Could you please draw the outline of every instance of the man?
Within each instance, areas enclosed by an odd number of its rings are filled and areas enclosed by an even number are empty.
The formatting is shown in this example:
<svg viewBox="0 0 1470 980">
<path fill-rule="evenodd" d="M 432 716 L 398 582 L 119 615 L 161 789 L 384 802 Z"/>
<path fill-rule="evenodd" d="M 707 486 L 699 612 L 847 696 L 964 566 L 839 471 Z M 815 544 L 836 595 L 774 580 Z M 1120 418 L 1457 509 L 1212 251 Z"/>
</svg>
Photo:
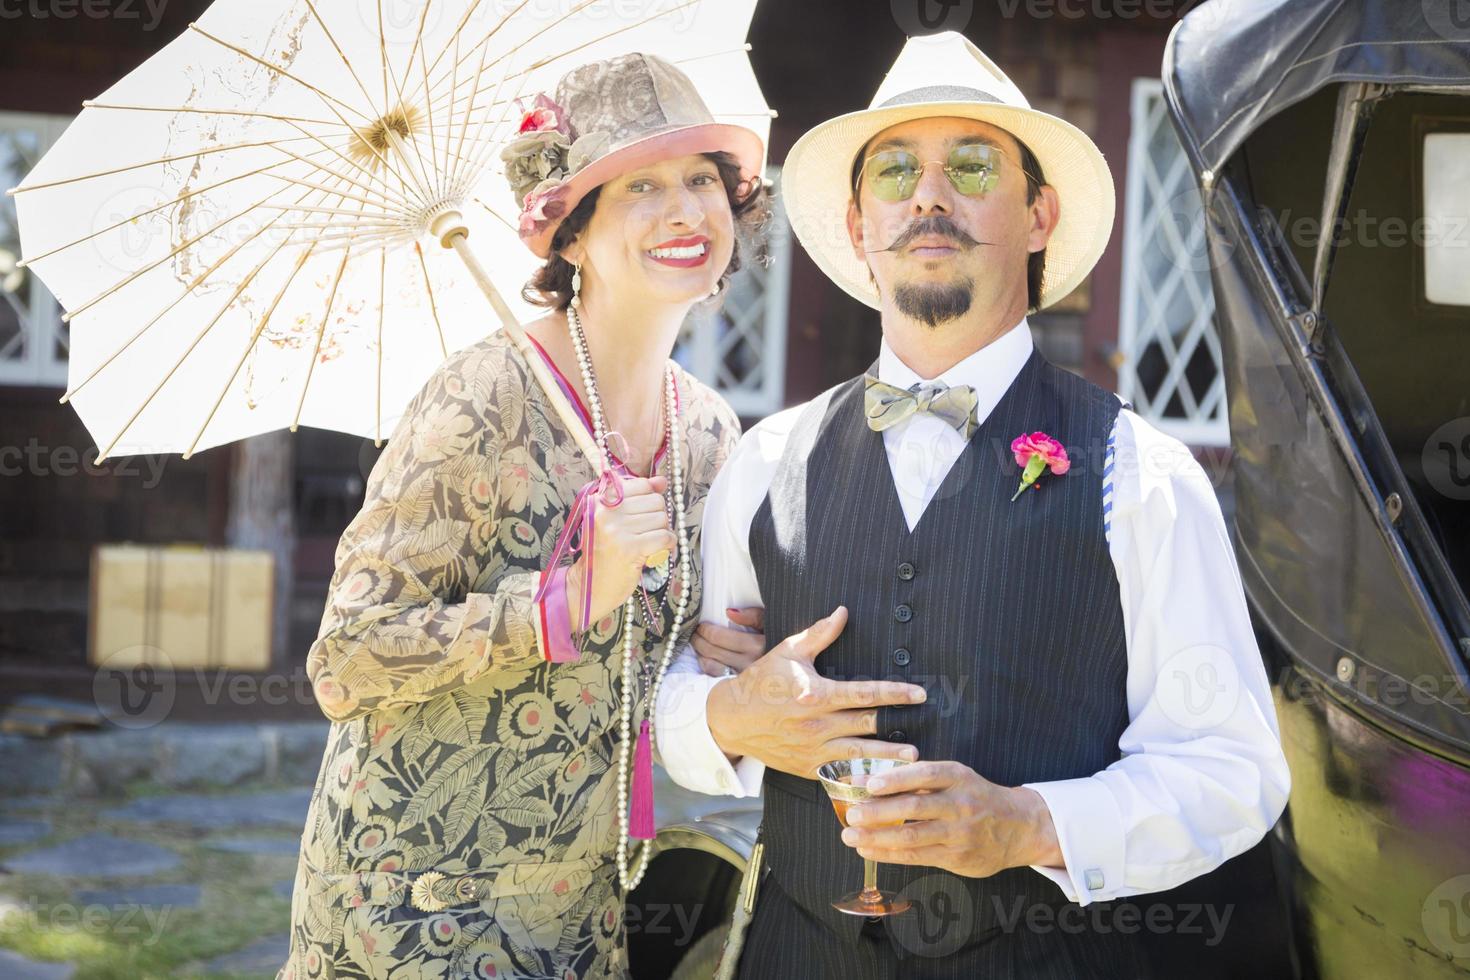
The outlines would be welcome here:
<svg viewBox="0 0 1470 980">
<path fill-rule="evenodd" d="M 880 311 L 884 341 L 870 374 L 760 423 L 745 436 L 712 487 L 704 520 L 705 621 L 750 621 L 709 611 L 763 606 L 765 634 L 784 639 L 746 667 L 741 632 L 703 625 L 702 657 L 746 668 L 733 677 L 706 677 L 690 650 L 666 679 L 657 722 L 662 760 L 677 782 L 706 792 L 753 796 L 764 785 L 765 878 L 739 965 L 741 977 L 1121 977 L 1147 972 L 1135 943 L 1142 926 L 1100 916 L 1115 898 L 1173 888 L 1255 845 L 1280 815 L 1290 787 L 1272 704 L 1223 519 L 1208 479 L 1185 447 L 1121 406 L 1119 398 L 1049 363 L 1034 349 L 1025 313 L 1052 305 L 1085 277 L 1106 245 L 1114 212 L 1112 180 L 1099 150 L 1074 126 L 1034 109 L 998 68 L 959 34 L 910 39 L 869 109 L 820 124 L 791 149 L 782 178 L 792 227 L 819 266 L 847 291 Z M 841 831 L 813 772 L 822 762 L 854 754 L 918 757 L 888 777 Z M 862 857 L 880 861 L 880 885 L 914 900 L 915 912 L 878 921 L 842 914 L 830 904 L 860 882 Z M 1047 435 L 1071 452 L 1028 485 L 1031 445 L 1055 456 Z"/>
</svg>

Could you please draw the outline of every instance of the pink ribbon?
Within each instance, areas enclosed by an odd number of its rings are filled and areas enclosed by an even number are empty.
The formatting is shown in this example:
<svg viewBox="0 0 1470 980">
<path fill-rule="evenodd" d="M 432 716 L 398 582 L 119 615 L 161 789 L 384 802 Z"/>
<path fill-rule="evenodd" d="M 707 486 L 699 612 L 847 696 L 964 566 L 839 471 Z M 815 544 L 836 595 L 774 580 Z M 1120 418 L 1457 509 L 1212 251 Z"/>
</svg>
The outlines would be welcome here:
<svg viewBox="0 0 1470 980">
<path fill-rule="evenodd" d="M 579 551 L 586 559 L 586 570 L 583 583 L 583 611 L 581 622 L 583 631 L 589 630 L 592 587 L 594 570 L 593 551 L 595 536 L 595 517 L 598 501 L 609 507 L 617 507 L 624 498 L 620 474 L 612 465 L 604 468 L 598 477 L 583 487 L 577 494 L 570 512 L 554 547 L 549 567 L 558 568 L 565 557 L 573 551 Z M 555 580 L 564 584 L 564 577 L 546 577 L 533 597 L 534 602 L 541 602 Z"/>
</svg>

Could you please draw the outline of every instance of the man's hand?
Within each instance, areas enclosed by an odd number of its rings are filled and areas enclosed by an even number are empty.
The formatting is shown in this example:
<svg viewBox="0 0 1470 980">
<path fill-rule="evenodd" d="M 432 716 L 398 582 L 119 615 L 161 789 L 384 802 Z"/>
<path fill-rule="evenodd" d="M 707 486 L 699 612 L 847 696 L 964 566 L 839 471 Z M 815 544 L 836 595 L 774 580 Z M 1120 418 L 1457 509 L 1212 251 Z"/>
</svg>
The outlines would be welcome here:
<svg viewBox="0 0 1470 980">
<path fill-rule="evenodd" d="M 875 798 L 848 809 L 849 827 L 842 832 L 842 840 L 861 856 L 886 864 L 904 864 L 939 868 L 970 877 L 987 877 L 1007 868 L 1035 865 L 1060 868 L 1064 865 L 1050 813 L 1042 797 L 1032 789 L 998 786 L 961 763 L 930 761 L 897 768 L 871 778 L 867 784 Z M 881 826 L 909 820 L 903 826 Z"/>
<path fill-rule="evenodd" d="M 751 607 L 746 609 L 727 609 L 728 618 L 738 626 L 748 627 L 748 630 L 720 626 L 712 623 L 701 623 L 693 636 L 692 644 L 696 652 L 699 664 L 705 673 L 714 676 L 723 676 L 726 666 L 740 673 L 765 653 L 764 612 L 763 607 Z"/>
<path fill-rule="evenodd" d="M 836 639 L 847 622 L 847 609 L 840 607 L 830 616 L 788 638 L 731 680 L 713 686 L 707 700 L 707 720 L 717 745 L 731 757 L 752 756 L 770 767 L 807 778 L 814 778 L 817 767 L 831 760 L 860 757 L 917 759 L 914 746 L 866 737 L 876 734 L 878 706 L 924 702 L 927 693 L 921 686 L 893 681 L 837 681 L 822 677 L 814 668 L 814 659 Z"/>
</svg>

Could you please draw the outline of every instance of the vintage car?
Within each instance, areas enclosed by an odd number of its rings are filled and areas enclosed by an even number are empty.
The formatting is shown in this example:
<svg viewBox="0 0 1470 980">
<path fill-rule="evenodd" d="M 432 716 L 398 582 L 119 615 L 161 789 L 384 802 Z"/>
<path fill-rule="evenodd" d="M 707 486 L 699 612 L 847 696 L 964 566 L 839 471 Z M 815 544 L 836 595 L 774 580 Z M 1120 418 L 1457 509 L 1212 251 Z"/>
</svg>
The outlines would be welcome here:
<svg viewBox="0 0 1470 980">
<path fill-rule="evenodd" d="M 1288 810 L 1274 831 L 1299 975 L 1309 977 L 1470 976 L 1470 368 L 1470 6 L 1450 0 L 1379 3 L 1332 0 L 1209 0 L 1177 24 L 1167 47 L 1163 75 L 1167 105 L 1198 181 L 1228 396 L 1238 563 L 1276 691 L 1276 706 L 1294 782 Z"/>
</svg>

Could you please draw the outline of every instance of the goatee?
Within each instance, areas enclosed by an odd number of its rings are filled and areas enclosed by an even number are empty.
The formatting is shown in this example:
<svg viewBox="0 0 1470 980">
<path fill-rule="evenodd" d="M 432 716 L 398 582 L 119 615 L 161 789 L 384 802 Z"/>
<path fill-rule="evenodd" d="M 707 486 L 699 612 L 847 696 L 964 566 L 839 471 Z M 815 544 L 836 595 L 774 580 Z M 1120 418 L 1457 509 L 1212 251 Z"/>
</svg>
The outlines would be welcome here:
<svg viewBox="0 0 1470 980">
<path fill-rule="evenodd" d="M 922 322 L 932 329 L 943 323 L 963 316 L 969 311 L 972 302 L 973 280 L 967 278 L 959 282 L 941 285 L 924 285 L 902 284 L 894 289 L 894 301 L 899 311 L 908 317 Z"/>
</svg>

